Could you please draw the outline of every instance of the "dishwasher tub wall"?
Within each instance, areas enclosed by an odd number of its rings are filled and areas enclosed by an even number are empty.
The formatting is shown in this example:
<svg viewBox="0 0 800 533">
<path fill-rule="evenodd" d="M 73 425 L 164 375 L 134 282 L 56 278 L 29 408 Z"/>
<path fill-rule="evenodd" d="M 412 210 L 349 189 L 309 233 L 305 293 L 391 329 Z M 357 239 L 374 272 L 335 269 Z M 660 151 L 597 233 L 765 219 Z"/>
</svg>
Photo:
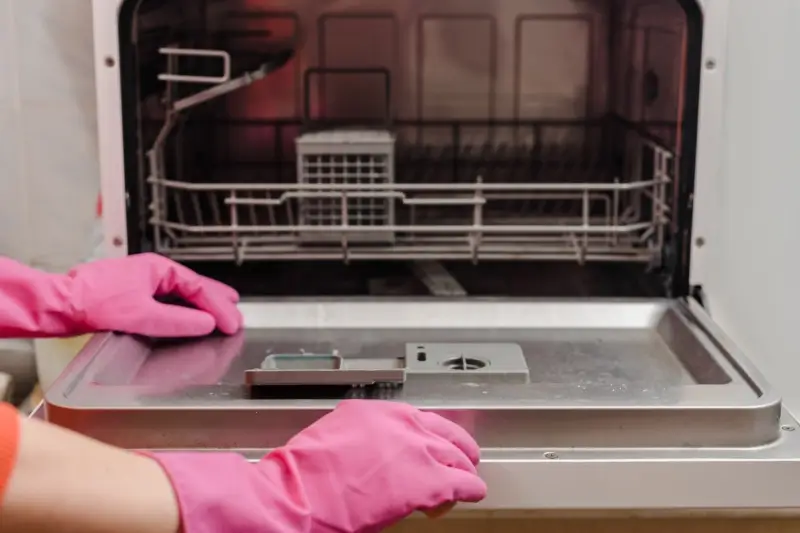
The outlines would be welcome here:
<svg viewBox="0 0 800 533">
<path fill-rule="evenodd" d="M 533 268 L 538 278 L 574 280 L 558 295 L 593 296 L 610 293 L 620 295 L 679 295 L 688 292 L 686 241 L 689 232 L 702 23 L 699 9 L 692 2 L 622 0 L 589 2 L 512 0 L 438 4 L 434 10 L 420 2 L 267 2 L 254 0 L 192 3 L 147 0 L 123 3 L 119 18 L 128 206 L 127 242 L 129 251 L 156 250 L 234 284 L 250 294 L 369 294 L 366 281 L 380 272 L 402 276 L 394 261 L 437 260 L 455 262 L 463 283 L 476 285 L 477 294 L 539 295 L 523 282 Z M 378 185 L 354 181 L 343 157 L 344 172 L 311 184 L 299 179 L 294 139 L 307 130 L 367 127 L 387 129 L 395 135 L 394 181 Z M 339 281 L 310 289 L 304 282 L 322 268 Z M 482 288 L 481 280 L 518 279 L 504 288 Z M 355 236 L 391 234 L 391 240 L 364 243 Z M 325 215 L 309 222 L 300 215 L 311 206 Z M 231 60 L 229 78 L 217 78 L 227 53 Z M 305 243 L 303 234 L 326 236 L 325 242 Z M 224 58 L 199 56 L 197 50 L 213 50 Z M 560 262 L 554 275 L 540 262 Z M 621 279 L 635 288 L 618 288 Z"/>
</svg>

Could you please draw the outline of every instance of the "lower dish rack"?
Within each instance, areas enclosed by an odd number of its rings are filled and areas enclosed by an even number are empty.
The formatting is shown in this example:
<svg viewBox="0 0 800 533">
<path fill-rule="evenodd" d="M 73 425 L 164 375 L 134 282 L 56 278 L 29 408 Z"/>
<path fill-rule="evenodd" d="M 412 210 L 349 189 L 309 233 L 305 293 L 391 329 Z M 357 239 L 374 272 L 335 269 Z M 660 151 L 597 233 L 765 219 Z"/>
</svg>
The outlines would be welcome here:
<svg viewBox="0 0 800 533">
<path fill-rule="evenodd" d="M 149 156 L 150 210 L 156 251 L 179 260 L 343 260 L 534 260 L 619 261 L 659 264 L 671 215 L 676 154 L 642 128 L 611 116 L 593 120 L 483 121 L 393 121 L 390 131 L 373 132 L 385 141 L 391 136 L 392 150 L 380 169 L 331 142 L 328 155 L 316 147 L 312 180 L 304 170 L 300 147 L 303 138 L 301 121 L 218 120 L 214 121 L 169 119 L 163 123 Z M 237 160 L 230 145 L 245 132 L 257 132 L 265 146 L 262 160 Z M 211 151 L 193 139 L 210 131 L 215 143 Z"/>
</svg>

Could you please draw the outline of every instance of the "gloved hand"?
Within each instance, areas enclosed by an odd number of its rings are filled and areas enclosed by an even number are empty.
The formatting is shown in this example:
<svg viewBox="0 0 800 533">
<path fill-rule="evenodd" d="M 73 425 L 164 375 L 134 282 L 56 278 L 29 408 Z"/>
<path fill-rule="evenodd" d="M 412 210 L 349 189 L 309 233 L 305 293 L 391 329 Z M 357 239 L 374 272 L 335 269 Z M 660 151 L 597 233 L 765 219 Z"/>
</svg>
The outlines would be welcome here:
<svg viewBox="0 0 800 533">
<path fill-rule="evenodd" d="M 485 497 L 486 487 L 476 472 L 480 449 L 465 429 L 434 414 L 422 412 L 406 404 L 368 400 L 342 401 L 336 409 L 263 458 L 258 464 L 251 464 L 235 453 L 164 453 L 151 455 L 164 469 L 170 478 L 179 501 L 183 533 L 370 533 L 379 531 L 417 510 L 434 509 L 446 503 L 460 501 L 477 502 Z"/>
<path fill-rule="evenodd" d="M 112 330 L 155 337 L 188 337 L 209 334 L 216 328 L 225 333 L 233 333 L 242 327 L 242 317 L 236 306 L 238 295 L 234 290 L 218 282 L 199 275 L 187 268 L 155 254 L 142 254 L 121 258 L 101 260 L 77 266 L 66 275 L 47 274 L 5 258 L 0 258 L 0 337 L 58 336 L 74 335 L 101 330 Z M 194 305 L 197 309 L 158 303 L 153 296 L 175 295 Z"/>
</svg>

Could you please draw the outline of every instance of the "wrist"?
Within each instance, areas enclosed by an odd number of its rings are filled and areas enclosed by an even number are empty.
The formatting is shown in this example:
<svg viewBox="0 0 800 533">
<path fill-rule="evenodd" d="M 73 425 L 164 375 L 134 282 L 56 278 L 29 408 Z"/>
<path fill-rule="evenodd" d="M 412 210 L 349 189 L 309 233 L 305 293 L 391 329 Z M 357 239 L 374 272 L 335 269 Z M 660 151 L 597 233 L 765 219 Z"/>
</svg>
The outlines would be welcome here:
<svg viewBox="0 0 800 533">
<path fill-rule="evenodd" d="M 65 275 L 46 273 L 10 259 L 0 257 L 0 308 L 5 312 L 0 324 L 0 336 L 8 338 L 21 338 L 51 336 L 62 336 L 76 334 L 80 318 L 74 298 L 73 280 Z"/>
<path fill-rule="evenodd" d="M 113 531 L 119 533 L 176 533 L 178 529 L 178 511 L 175 497 L 167 477 L 154 461 L 35 420 L 21 420 L 21 428 L 19 450 L 2 509 L 2 531 Z"/>
<path fill-rule="evenodd" d="M 75 280 L 68 274 L 55 274 L 45 273 L 49 296 L 48 300 L 50 304 L 48 311 L 51 315 L 55 329 L 61 326 L 62 331 L 53 331 L 53 335 L 62 335 L 66 336 L 79 335 L 92 330 L 91 326 L 86 321 L 86 313 L 84 301 L 77 289 Z"/>
<path fill-rule="evenodd" d="M 299 495 L 303 494 L 302 488 L 295 483 L 291 485 L 284 483 L 285 472 L 274 475 L 265 472 L 263 462 L 258 465 L 251 464 L 238 453 L 153 453 L 143 452 L 159 464 L 169 479 L 178 501 L 182 533 L 210 533 L 218 531 L 233 533 L 271 533 L 278 531 L 285 533 L 307 533 L 311 530 L 307 503 Z"/>
</svg>

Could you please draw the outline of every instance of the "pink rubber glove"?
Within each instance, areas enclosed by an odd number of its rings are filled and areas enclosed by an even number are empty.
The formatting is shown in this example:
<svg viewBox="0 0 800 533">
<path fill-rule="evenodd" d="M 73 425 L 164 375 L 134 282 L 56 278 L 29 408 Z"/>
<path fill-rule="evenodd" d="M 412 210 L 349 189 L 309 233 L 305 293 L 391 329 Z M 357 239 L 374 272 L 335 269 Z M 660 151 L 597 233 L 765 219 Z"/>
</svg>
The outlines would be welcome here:
<svg viewBox="0 0 800 533">
<path fill-rule="evenodd" d="M 97 261 L 78 266 L 65 275 L 48 274 L 5 258 L 0 258 L 0 337 L 65 336 L 104 330 L 112 330 L 155 337 L 188 337 L 209 334 L 216 328 L 225 333 L 235 333 L 242 325 L 242 318 L 236 306 L 238 295 L 234 290 L 216 281 L 200 276 L 189 269 L 156 254 L 143 254 Z M 153 296 L 175 295 L 194 305 L 197 309 L 158 303 Z"/>
<path fill-rule="evenodd" d="M 295 436 L 284 446 L 273 451 L 255 465 L 234 453 L 164 453 L 151 455 L 165 470 L 171 480 L 179 502 L 183 533 L 369 533 L 379 531 L 417 510 L 433 509 L 450 502 L 464 501 L 475 502 L 485 498 L 486 487 L 475 471 L 479 456 L 479 447 L 463 428 L 432 413 L 424 413 L 406 404 L 369 400 L 342 401 L 335 410 Z"/>
</svg>

